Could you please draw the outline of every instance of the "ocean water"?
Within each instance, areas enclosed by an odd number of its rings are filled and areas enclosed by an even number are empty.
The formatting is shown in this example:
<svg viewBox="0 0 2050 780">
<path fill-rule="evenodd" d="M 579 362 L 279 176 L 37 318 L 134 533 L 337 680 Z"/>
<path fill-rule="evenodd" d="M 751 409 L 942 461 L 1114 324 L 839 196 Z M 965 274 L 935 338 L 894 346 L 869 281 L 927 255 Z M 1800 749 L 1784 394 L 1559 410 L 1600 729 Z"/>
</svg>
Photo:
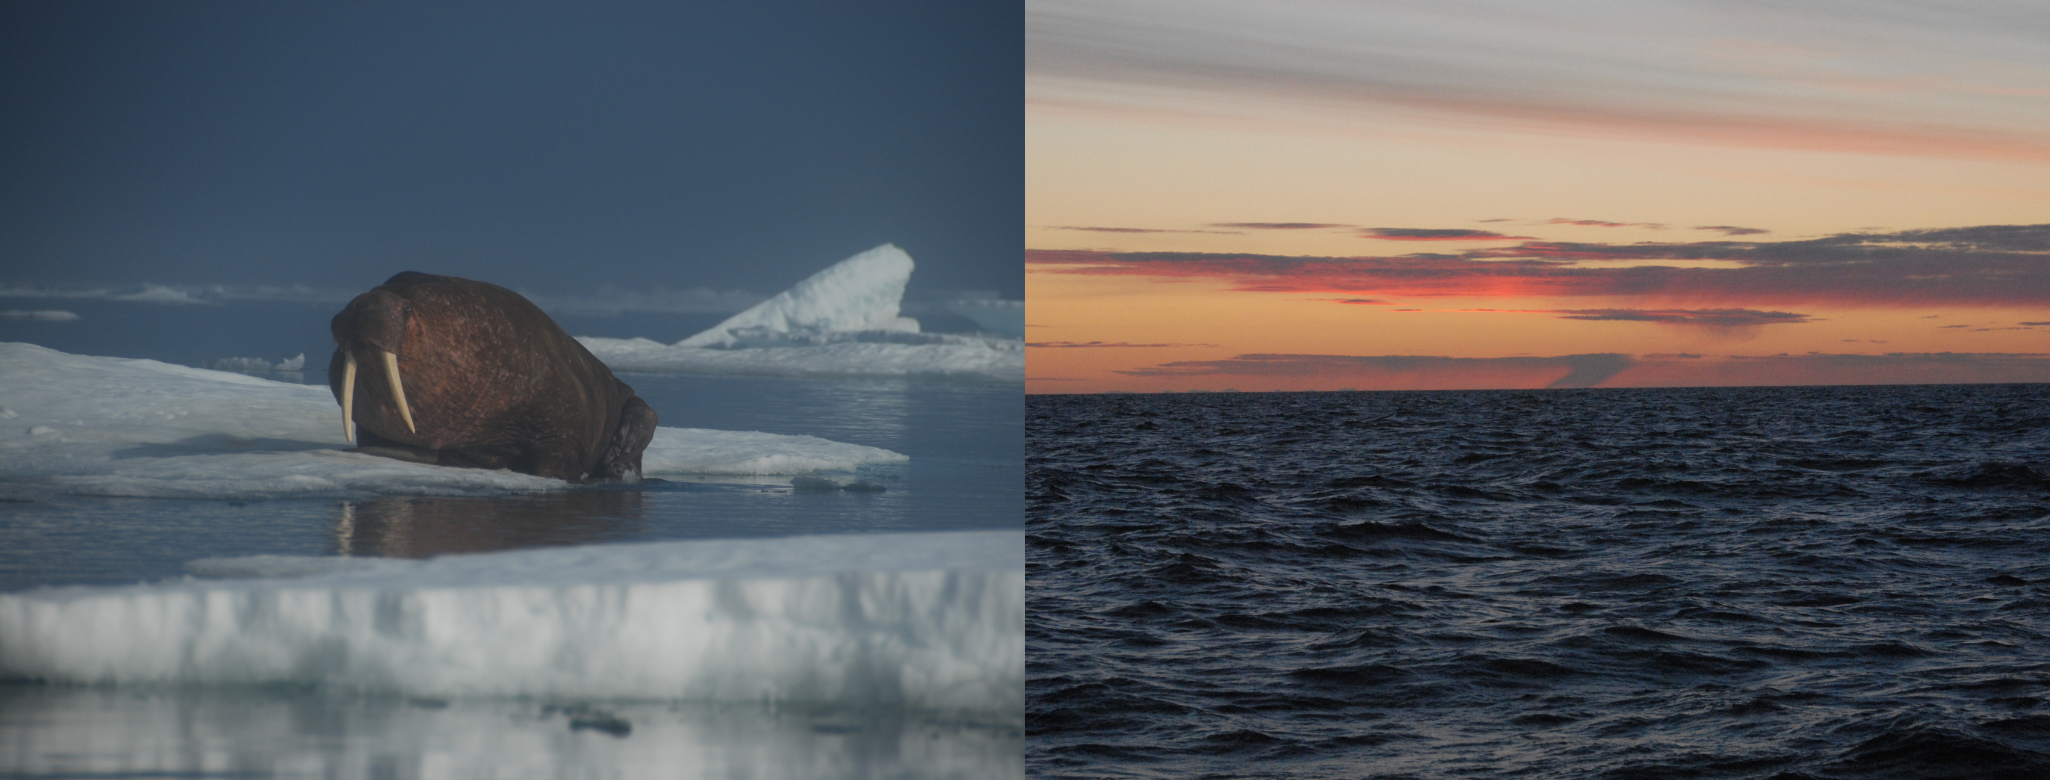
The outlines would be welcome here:
<svg viewBox="0 0 2050 780">
<path fill-rule="evenodd" d="M 1027 768 L 1034 777 L 1741 778 L 2050 778 L 2050 385 L 1538 391 L 1037 396 L 1027 399 Z"/>
<path fill-rule="evenodd" d="M 592 486 L 545 492 L 467 497 L 392 495 L 347 498 L 170 500 L 61 495 L 0 505 L 0 592 L 45 585 L 124 584 L 183 575 L 186 561 L 237 555 L 368 555 L 418 558 L 558 545 L 826 534 L 1018 528 L 1022 514 L 1022 393 L 1015 384 L 902 380 L 624 374 L 623 378 L 660 413 L 663 427 L 704 428 L 811 436 L 890 450 L 910 456 L 907 462 L 864 466 L 851 473 L 823 475 L 837 483 L 865 482 L 882 489 L 871 492 L 795 490 L 792 476 L 680 478 L 634 486 Z"/>
<path fill-rule="evenodd" d="M 660 694 L 623 696 L 598 690 L 417 696 L 402 689 L 349 687 L 322 683 L 323 670 L 407 660 L 408 653 L 439 646 L 436 598 L 576 605 L 592 586 L 562 584 L 560 592 L 505 586 L 468 595 L 393 582 L 362 637 L 350 635 L 344 608 L 321 630 L 337 631 L 331 653 L 315 646 L 304 676 L 282 683 L 56 684 L 0 679 L 0 773 L 10 777 L 1016 777 L 1023 772 L 1016 709 L 937 712 L 893 703 L 891 664 L 913 663 L 932 647 L 1010 641 L 986 594 L 1021 588 L 999 571 L 948 579 L 892 570 L 791 579 L 756 597 L 788 610 L 824 610 L 844 623 L 818 623 L 808 635 L 777 629 L 724 585 L 705 618 L 723 633 L 709 634 L 757 644 L 768 663 L 840 646 L 867 648 L 838 656 L 869 670 L 873 696 L 856 691 L 822 702 L 772 693 L 746 701 Z M 35 493 L 0 503 L 0 594 L 87 586 L 80 594 L 120 601 L 112 586 L 142 586 L 133 603 L 168 604 L 166 594 L 213 587 L 194 563 L 226 558 L 247 569 L 257 556 L 429 559 L 580 548 L 599 551 L 694 540 L 777 540 L 819 535 L 1018 531 L 1022 523 L 1022 390 L 1018 382 L 969 379 L 621 373 L 672 428 L 758 431 L 881 448 L 909 457 L 818 476 L 834 484 L 866 483 L 863 490 L 825 490 L 789 476 L 693 476 L 636 484 L 493 495 L 328 495 L 314 498 L 140 498 Z M 306 353 L 306 370 L 253 376 L 325 386 L 326 322 L 336 306 L 242 301 L 215 307 L 64 301 L 82 319 L 56 322 L 0 321 L 0 338 L 43 343 L 75 354 L 138 357 L 200 367 L 244 357 L 275 362 Z M 561 318 L 577 334 L 675 339 L 720 318 Z M 533 617 L 536 639 L 565 648 L 558 659 L 540 659 L 541 669 L 583 665 L 612 639 L 596 634 L 579 645 L 585 612 L 569 608 L 557 622 Z M 685 584 L 647 583 L 613 588 L 621 604 L 645 610 L 677 598 L 677 609 L 694 608 Z M 290 632 L 269 614 L 321 628 L 322 616 L 278 610 L 269 589 L 248 598 L 256 611 L 221 612 L 250 626 Z M 937 621 L 917 636 L 877 638 L 888 626 L 858 624 L 872 610 L 914 609 Z M 205 636 L 167 643 L 154 655 L 132 647 L 126 664 L 205 656 Z M 985 590 L 984 602 L 967 603 L 962 581 Z M 833 571 L 833 555 L 819 557 L 819 572 Z M 528 645 L 520 640 L 504 645 L 512 657 Z M 288 581 L 277 594 L 305 592 Z"/>
</svg>

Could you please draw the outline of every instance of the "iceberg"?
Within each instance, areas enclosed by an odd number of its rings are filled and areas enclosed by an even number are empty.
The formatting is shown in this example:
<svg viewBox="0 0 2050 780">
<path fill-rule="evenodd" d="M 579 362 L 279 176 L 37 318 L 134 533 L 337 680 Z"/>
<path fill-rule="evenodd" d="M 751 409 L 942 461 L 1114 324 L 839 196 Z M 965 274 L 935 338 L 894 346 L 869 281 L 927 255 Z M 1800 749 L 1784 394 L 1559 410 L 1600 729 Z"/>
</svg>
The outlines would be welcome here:
<svg viewBox="0 0 2050 780">
<path fill-rule="evenodd" d="M 398 461 L 349 451 L 328 388 L 285 383 L 243 374 L 179 366 L 148 360 L 77 356 L 29 344 L 0 344 L 0 497 L 24 498 L 50 494 L 198 498 L 357 497 L 375 494 L 469 495 L 566 488 L 565 482 L 501 470 L 460 469 Z M 887 450 L 805 436 L 660 427 L 643 458 L 644 474 L 746 476 L 802 474 L 908 461 L 906 456 Z"/>
<path fill-rule="evenodd" d="M 899 315 L 902 296 L 915 264 L 907 254 L 893 244 L 886 244 L 848 258 L 799 282 L 792 288 L 731 317 L 711 328 L 678 342 L 675 347 L 730 347 L 776 343 L 779 337 L 846 331 L 919 331 L 917 321 Z"/>
<path fill-rule="evenodd" d="M 662 373 L 725 374 L 781 376 L 928 377 L 980 380 L 1022 381 L 1024 362 L 1023 340 L 948 334 L 914 333 L 900 341 L 888 341 L 874 332 L 820 336 L 822 343 L 734 349 L 697 348 L 666 345 L 647 339 L 577 338 L 588 349 L 615 371 Z"/>
<path fill-rule="evenodd" d="M 615 371 L 794 376 L 918 376 L 1023 381 L 1022 303 L 1016 309 L 1018 339 L 1001 329 L 1009 316 L 1002 306 L 966 315 L 1003 336 L 922 333 L 918 321 L 901 315 L 902 296 L 915 264 L 906 252 L 887 243 L 830 266 L 785 291 L 706 330 L 670 345 L 648 339 L 577 337 L 582 344 Z"/>
<path fill-rule="evenodd" d="M 201 576 L 128 587 L 64 587 L 0 594 L 0 678 L 97 685 L 310 686 L 327 691 L 416 697 L 647 700 L 897 709 L 1011 722 L 1022 714 L 1025 653 L 1023 539 L 1017 532 L 983 531 L 615 544 L 440 557 L 428 560 L 266 557 L 195 560 L 187 568 Z"/>
</svg>

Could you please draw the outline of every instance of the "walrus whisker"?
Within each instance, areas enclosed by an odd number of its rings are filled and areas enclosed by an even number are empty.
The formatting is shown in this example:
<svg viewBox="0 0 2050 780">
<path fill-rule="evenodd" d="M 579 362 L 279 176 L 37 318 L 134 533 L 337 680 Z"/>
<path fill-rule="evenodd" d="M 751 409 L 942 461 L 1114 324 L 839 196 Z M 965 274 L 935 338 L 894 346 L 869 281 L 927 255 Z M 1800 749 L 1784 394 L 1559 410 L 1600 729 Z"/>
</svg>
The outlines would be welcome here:
<svg viewBox="0 0 2050 780">
<path fill-rule="evenodd" d="M 405 396 L 399 373 L 397 355 L 388 351 L 383 353 L 386 371 L 397 405 L 402 417 L 408 426 L 409 431 L 417 433 Z"/>
<path fill-rule="evenodd" d="M 357 366 L 356 362 L 352 354 L 344 353 L 345 365 L 342 387 L 342 397 L 341 402 L 345 436 L 349 443 L 355 443 L 353 432 L 354 428 L 352 418 L 353 398 Z"/>
</svg>

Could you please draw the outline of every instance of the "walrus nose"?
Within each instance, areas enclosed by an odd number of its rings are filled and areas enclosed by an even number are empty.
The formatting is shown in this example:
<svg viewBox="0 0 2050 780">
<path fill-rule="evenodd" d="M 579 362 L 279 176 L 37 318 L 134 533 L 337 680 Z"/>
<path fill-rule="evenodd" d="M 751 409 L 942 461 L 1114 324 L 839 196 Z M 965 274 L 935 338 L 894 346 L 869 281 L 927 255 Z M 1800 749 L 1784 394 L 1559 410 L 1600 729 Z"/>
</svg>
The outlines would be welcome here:
<svg viewBox="0 0 2050 780">
<path fill-rule="evenodd" d="M 350 443 L 355 443 L 352 414 L 357 365 L 352 353 L 344 352 L 345 368 L 342 386 L 342 407 L 345 436 Z M 397 362 L 397 356 L 390 352 L 382 352 L 387 375 L 398 409 L 410 432 L 417 432 L 405 396 Z"/>
</svg>

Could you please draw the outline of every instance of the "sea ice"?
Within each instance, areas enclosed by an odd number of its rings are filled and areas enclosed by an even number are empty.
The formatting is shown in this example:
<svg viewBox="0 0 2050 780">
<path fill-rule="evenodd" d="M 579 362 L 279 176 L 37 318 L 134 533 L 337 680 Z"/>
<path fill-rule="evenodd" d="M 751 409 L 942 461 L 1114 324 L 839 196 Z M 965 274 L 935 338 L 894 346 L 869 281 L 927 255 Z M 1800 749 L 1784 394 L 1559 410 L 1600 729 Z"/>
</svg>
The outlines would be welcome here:
<svg viewBox="0 0 2050 780">
<path fill-rule="evenodd" d="M 846 259 L 806 279 L 786 291 L 687 339 L 668 345 L 652 340 L 579 337 L 579 341 L 616 371 L 797 376 L 935 376 L 1022 381 L 1024 363 L 1022 337 L 922 333 L 917 321 L 900 315 L 901 299 L 914 265 L 909 255 L 888 243 Z M 1009 315 L 998 306 L 970 316 L 998 333 Z M 1018 334 L 1022 336 L 1022 305 L 1017 306 Z"/>
<path fill-rule="evenodd" d="M 84 684 L 310 685 L 332 690 L 417 696 L 672 700 L 898 708 L 1010 719 L 1022 712 L 1024 659 L 1022 536 L 1014 531 L 797 537 L 600 545 L 444 557 L 428 560 L 261 557 L 194 561 L 188 569 L 206 577 L 127 587 L 63 587 L 0 595 L 0 677 Z"/>
<path fill-rule="evenodd" d="M 282 383 L 252 376 L 138 360 L 71 355 L 28 344 L 0 342 L 0 405 L 15 413 L 0 431 L 0 497 L 56 493 L 120 496 L 214 498 L 396 494 L 454 495 L 562 488 L 564 482 L 505 471 L 436 467 L 347 452 L 337 405 L 326 387 Z M 803 436 L 661 427 L 643 457 L 645 474 L 769 475 L 851 470 L 864 465 L 903 462 L 907 457 L 887 450 Z"/>
</svg>

